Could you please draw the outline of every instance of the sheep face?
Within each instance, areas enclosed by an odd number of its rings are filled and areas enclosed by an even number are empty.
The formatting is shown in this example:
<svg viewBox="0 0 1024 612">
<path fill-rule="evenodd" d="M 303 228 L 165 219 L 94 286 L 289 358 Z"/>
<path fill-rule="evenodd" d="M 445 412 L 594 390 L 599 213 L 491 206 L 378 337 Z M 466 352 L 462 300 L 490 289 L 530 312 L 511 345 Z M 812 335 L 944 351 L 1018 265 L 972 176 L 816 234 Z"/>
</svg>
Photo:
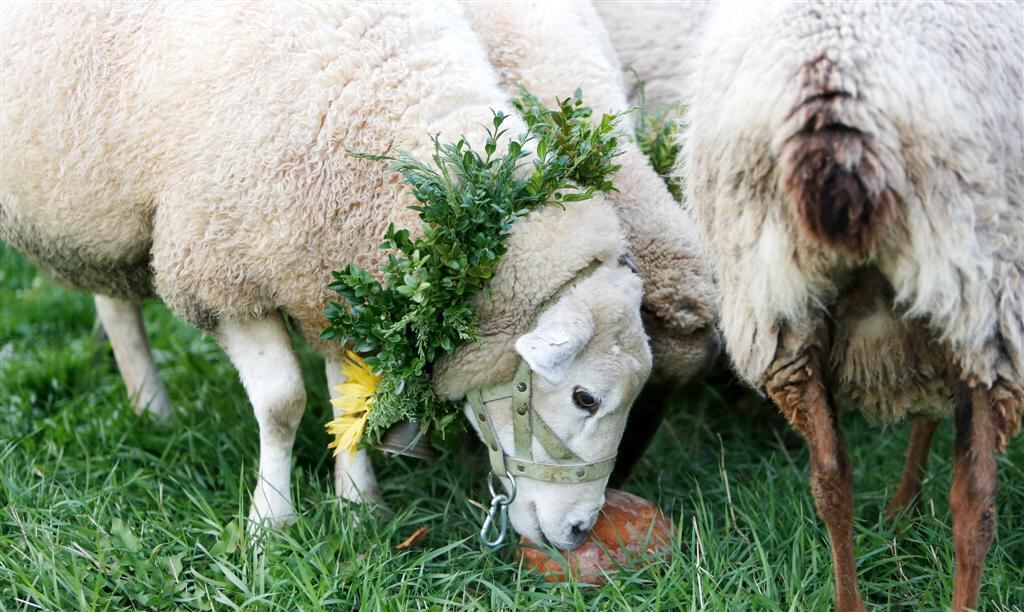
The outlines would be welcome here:
<svg viewBox="0 0 1024 612">
<path fill-rule="evenodd" d="M 548 308 L 530 331 L 517 339 L 515 349 L 532 369 L 532 409 L 571 450 L 586 461 L 596 461 L 614 454 L 622 436 L 628 411 L 651 369 L 652 359 L 640 317 L 641 279 L 624 266 L 609 261 Z M 564 549 L 573 549 L 583 542 L 603 505 L 607 478 L 581 483 L 553 483 L 518 477 L 517 494 L 508 512 L 514 528 L 526 537 Z M 492 425 L 506 454 L 515 457 L 511 399 L 489 404 Z M 535 438 L 532 442 L 533 461 L 556 463 Z"/>
</svg>

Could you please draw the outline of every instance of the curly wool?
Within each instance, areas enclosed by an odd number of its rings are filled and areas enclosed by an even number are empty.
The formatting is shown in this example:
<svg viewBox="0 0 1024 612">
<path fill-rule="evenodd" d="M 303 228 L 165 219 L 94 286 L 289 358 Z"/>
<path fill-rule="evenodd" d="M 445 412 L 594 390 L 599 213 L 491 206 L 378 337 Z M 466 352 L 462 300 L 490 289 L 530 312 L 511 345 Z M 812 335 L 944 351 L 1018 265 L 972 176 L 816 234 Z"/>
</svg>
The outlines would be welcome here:
<svg viewBox="0 0 1024 612">
<path fill-rule="evenodd" d="M 642 81 L 648 106 L 655 109 L 676 103 L 689 97 L 686 89 L 689 75 L 695 70 L 694 60 L 705 24 L 713 8 L 713 2 L 701 0 L 689 0 L 685 2 L 623 2 L 593 1 L 592 5 L 601 19 L 620 59 L 629 99 L 634 102 L 637 92 L 637 77 Z"/>
<path fill-rule="evenodd" d="M 1022 32 L 1019 7 L 1013 4 L 815 3 L 721 5 L 708 24 L 692 82 L 684 160 L 687 195 L 705 237 L 722 297 L 722 326 L 736 369 L 750 384 L 763 385 L 785 331 L 807 330 L 828 319 L 834 329 L 830 360 L 840 396 L 860 407 L 871 420 L 885 424 L 916 414 L 947 414 L 953 406 L 944 376 L 947 351 L 964 379 L 994 388 L 1001 427 L 1000 446 L 1016 431 L 1024 401 L 1024 138 L 1021 113 L 1022 69 L 1019 47 Z"/>
<path fill-rule="evenodd" d="M 655 367 L 650 378 L 655 383 L 683 385 L 704 371 L 719 352 L 714 290 L 693 220 L 673 199 L 660 178 L 633 142 L 622 142 L 624 153 L 615 161 L 622 166 L 614 178 L 617 191 L 607 196 L 621 220 L 631 253 L 644 281 L 644 326 L 650 338 Z M 546 103 L 567 95 L 566 90 L 579 87 L 599 120 L 600 113 L 620 112 L 629 106 L 619 61 L 601 19 L 589 4 L 561 2 L 537 3 L 475 3 L 465 5 L 467 18 L 482 40 L 502 83 L 513 96 L 521 85 Z M 633 114 L 622 117 L 623 132 L 632 133 Z"/>
<path fill-rule="evenodd" d="M 515 115 L 477 39 L 455 3 L 435 3 L 428 12 L 416 4 L 296 3 L 134 4 L 4 5 L 3 116 L 0 125 L 0 234 L 72 287 L 134 299 L 153 291 L 178 315 L 206 330 L 222 319 L 241 320 L 280 310 L 321 355 L 340 359 L 341 346 L 316 339 L 326 323 L 322 313 L 333 294 L 327 288 L 331 271 L 354 261 L 371 271 L 384 259 L 377 246 L 389 222 L 415 230 L 419 223 L 404 185 L 379 162 L 350 156 L 345 150 L 393 153 L 403 149 L 424 160 L 433 152 L 429 134 L 448 142 L 465 133 L 478 146 L 493 108 Z M 614 263 L 626 247 L 614 210 L 600 199 L 542 211 L 515 225 L 508 254 L 488 295 L 494 307 L 479 307 L 481 330 L 525 330 L 537 308 L 566 279 L 595 259 Z M 445 388 L 493 384 L 512 374 L 504 362 L 477 361 L 465 380 L 439 381 Z M 485 340 L 460 354 L 513 353 L 505 337 L 494 343 Z M 116 265 L 143 262 L 143 281 L 125 284 Z M 509 119 L 510 133 L 524 131 L 521 121 Z M 596 291 L 592 299 L 616 299 Z"/>
</svg>

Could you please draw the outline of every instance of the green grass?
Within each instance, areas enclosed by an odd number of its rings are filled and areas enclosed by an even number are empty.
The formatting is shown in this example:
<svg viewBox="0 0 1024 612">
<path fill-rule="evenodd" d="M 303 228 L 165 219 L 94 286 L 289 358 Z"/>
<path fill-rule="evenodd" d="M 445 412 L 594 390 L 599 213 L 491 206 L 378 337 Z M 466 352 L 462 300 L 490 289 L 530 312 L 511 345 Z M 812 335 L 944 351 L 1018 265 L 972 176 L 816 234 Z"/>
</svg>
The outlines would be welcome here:
<svg viewBox="0 0 1024 612">
<path fill-rule="evenodd" d="M 253 609 L 553 608 L 564 609 L 828 609 L 833 593 L 827 538 L 809 496 L 806 450 L 770 410 L 736 411 L 707 389 L 685 392 L 627 489 L 657 502 L 674 519 L 679 537 L 671 559 L 648 569 L 628 571 L 602 588 L 545 582 L 520 566 L 512 549 L 493 554 L 483 551 L 475 538 L 483 513 L 475 504 L 486 497 L 486 464 L 469 435 L 457 437 L 431 466 L 404 459 L 375 458 L 385 497 L 398 514 L 387 520 L 338 502 L 331 489 L 331 464 L 322 425 L 329 413 L 320 359 L 303 351 L 309 402 L 296 445 L 294 481 L 300 516 L 296 523 L 269 537 L 262 554 L 247 545 L 243 524 L 257 459 L 257 427 L 233 369 L 213 341 L 172 318 L 159 302 L 144 306 L 156 356 L 178 414 L 172 426 L 133 416 L 107 344 L 97 340 L 91 299 L 43 279 L 10 248 L 0 246 L 0 609 L 246 608 Z M 945 424 L 937 437 L 921 515 L 890 527 L 881 514 L 899 474 L 907 428 L 879 434 L 855 415 L 843 416 L 856 471 L 856 545 L 863 593 L 873 607 L 919 610 L 949 607 L 953 566 L 948 503 L 951 427 Z M 999 528 L 981 590 L 985 609 L 1019 609 L 1024 599 L 1024 447 L 1018 441 L 1000 461 Z M 394 546 L 423 523 L 431 526 L 425 539 L 407 551 Z"/>
</svg>

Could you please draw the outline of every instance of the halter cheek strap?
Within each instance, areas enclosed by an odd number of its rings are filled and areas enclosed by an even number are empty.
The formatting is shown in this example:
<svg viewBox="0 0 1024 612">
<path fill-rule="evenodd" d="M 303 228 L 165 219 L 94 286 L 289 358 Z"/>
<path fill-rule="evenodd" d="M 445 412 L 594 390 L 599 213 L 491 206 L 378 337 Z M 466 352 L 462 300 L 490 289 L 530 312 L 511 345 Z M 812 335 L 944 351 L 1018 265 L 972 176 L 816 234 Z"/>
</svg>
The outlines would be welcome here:
<svg viewBox="0 0 1024 612">
<path fill-rule="evenodd" d="M 520 361 L 512 382 L 472 391 L 467 396 L 482 437 L 487 446 L 491 470 L 494 475 L 503 476 L 510 474 L 536 480 L 557 483 L 575 483 L 592 481 L 607 477 L 613 470 L 616 454 L 593 462 L 586 462 L 566 445 L 531 407 L 532 386 L 530 369 L 526 361 Z M 512 416 L 515 456 L 505 454 L 492 423 L 487 404 L 508 398 L 512 399 Z M 545 463 L 533 461 L 532 442 L 535 438 L 556 463 Z"/>
</svg>

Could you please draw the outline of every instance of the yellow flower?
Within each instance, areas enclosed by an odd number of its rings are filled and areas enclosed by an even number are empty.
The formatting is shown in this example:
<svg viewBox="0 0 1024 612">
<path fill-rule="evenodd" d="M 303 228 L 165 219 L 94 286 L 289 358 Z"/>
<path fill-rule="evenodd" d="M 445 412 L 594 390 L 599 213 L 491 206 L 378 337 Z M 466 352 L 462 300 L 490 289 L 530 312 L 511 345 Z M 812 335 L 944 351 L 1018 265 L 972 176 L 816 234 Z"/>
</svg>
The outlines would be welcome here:
<svg viewBox="0 0 1024 612">
<path fill-rule="evenodd" d="M 340 370 L 346 381 L 334 387 L 339 396 L 331 399 L 332 405 L 340 411 L 335 418 L 326 425 L 326 431 L 335 437 L 333 442 L 327 448 L 335 448 L 335 457 L 343 450 L 348 450 L 351 459 L 355 453 L 364 430 L 373 402 L 373 396 L 382 377 L 374 374 L 372 370 L 360 356 L 347 350 Z"/>
</svg>

